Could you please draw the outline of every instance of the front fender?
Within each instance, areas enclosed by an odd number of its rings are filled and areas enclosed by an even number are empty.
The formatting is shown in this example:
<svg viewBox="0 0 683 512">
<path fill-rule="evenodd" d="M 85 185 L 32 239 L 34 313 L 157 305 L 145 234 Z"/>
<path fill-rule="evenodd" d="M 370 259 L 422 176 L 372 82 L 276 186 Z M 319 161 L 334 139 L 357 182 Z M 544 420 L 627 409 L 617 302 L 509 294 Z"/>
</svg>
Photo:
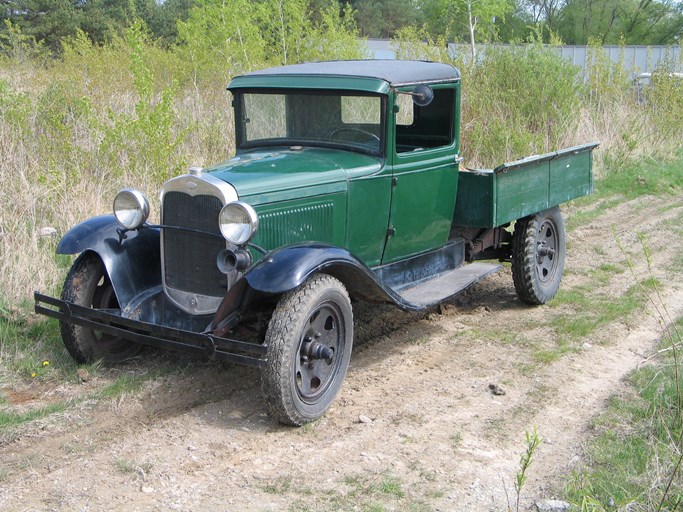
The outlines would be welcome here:
<svg viewBox="0 0 683 512">
<path fill-rule="evenodd" d="M 160 242 L 159 229 L 146 227 L 141 229 L 127 232 L 125 240 L 121 240 L 117 231 L 121 226 L 112 214 L 89 219 L 75 226 L 63 236 L 57 248 L 57 254 L 77 254 L 87 251 L 93 251 L 100 256 L 105 266 L 120 305 L 123 308 L 136 296 L 145 291 L 161 285 Z"/>
<path fill-rule="evenodd" d="M 270 252 L 245 273 L 244 278 L 253 290 L 266 294 L 282 294 L 299 286 L 315 273 L 322 272 L 332 275 L 342 281 L 352 295 L 357 295 L 366 300 L 383 301 L 395 301 L 394 295 L 380 284 L 375 275 L 369 268 L 346 249 L 334 246 L 311 243 L 286 247 Z"/>
<path fill-rule="evenodd" d="M 320 272 L 331 275 L 343 283 L 351 296 L 372 302 L 389 302 L 407 310 L 419 310 L 424 308 L 409 303 L 389 288 L 382 285 L 374 273 L 363 263 L 347 250 L 339 247 L 313 243 L 285 247 L 268 253 L 244 274 L 224 297 L 209 327 L 217 335 L 223 335 L 238 323 L 239 319 L 252 303 L 264 296 L 281 295 L 301 285 L 311 276 Z"/>
</svg>

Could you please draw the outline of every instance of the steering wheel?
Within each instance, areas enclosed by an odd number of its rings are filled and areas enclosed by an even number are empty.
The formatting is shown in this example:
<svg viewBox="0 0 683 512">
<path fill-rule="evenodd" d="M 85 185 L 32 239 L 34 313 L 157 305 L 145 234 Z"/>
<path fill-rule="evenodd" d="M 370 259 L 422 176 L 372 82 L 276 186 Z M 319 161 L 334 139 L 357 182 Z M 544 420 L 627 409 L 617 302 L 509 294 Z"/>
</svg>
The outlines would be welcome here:
<svg viewBox="0 0 683 512">
<path fill-rule="evenodd" d="M 378 135 L 363 129 L 357 127 L 351 126 L 342 126 L 332 130 L 329 136 L 331 139 L 343 132 L 355 133 L 359 133 L 366 136 L 367 138 L 376 140 L 379 144 L 380 140 Z"/>
</svg>

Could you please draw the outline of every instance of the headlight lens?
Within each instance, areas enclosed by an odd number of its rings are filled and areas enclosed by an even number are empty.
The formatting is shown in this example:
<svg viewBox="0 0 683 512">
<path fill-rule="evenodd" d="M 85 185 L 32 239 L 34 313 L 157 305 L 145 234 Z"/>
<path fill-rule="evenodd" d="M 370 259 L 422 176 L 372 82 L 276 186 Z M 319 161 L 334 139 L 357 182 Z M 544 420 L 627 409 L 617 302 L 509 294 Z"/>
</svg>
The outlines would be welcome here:
<svg viewBox="0 0 683 512">
<path fill-rule="evenodd" d="M 219 217 L 219 225 L 221 232 L 227 241 L 235 245 L 243 245 L 249 242 L 254 235 L 258 227 L 258 217 L 254 209 L 249 205 L 240 201 L 235 201 L 224 206 L 221 211 Z"/>
<path fill-rule="evenodd" d="M 150 211 L 149 203 L 145 196 L 138 190 L 126 188 L 120 191 L 116 196 L 114 200 L 114 213 L 118 221 L 127 229 L 136 229 L 143 225 L 147 219 Z"/>
</svg>

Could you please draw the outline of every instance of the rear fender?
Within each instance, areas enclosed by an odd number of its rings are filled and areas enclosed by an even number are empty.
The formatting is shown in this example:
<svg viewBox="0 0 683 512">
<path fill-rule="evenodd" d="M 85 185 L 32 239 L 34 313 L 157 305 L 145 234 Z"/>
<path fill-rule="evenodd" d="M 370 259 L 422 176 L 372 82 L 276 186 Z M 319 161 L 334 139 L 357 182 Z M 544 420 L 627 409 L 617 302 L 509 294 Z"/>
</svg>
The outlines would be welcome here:
<svg viewBox="0 0 683 512">
<path fill-rule="evenodd" d="M 126 232 L 123 240 L 117 230 L 123 228 L 112 214 L 89 219 L 75 226 L 63 236 L 57 248 L 57 254 L 77 254 L 89 251 L 97 253 L 103 261 L 120 305 L 123 309 L 136 296 L 147 290 L 161 285 L 160 238 L 158 229 L 145 227 L 141 229 Z"/>
<path fill-rule="evenodd" d="M 323 273 L 333 276 L 343 283 L 352 297 L 372 302 L 389 302 L 407 310 L 419 309 L 404 300 L 390 289 L 383 286 L 371 270 L 348 251 L 339 247 L 312 243 L 285 247 L 268 253 L 244 274 L 225 296 L 208 329 L 220 336 L 226 333 L 239 322 L 242 313 L 253 303 L 265 296 L 277 296 L 295 289 L 316 273 Z"/>
</svg>

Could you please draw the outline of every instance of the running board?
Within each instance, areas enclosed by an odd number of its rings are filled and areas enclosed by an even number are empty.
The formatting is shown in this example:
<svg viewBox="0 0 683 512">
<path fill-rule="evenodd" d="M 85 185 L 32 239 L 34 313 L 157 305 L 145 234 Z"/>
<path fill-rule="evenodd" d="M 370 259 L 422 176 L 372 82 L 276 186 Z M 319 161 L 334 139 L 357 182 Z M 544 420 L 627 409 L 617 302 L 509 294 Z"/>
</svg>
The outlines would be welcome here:
<svg viewBox="0 0 683 512">
<path fill-rule="evenodd" d="M 404 288 L 397 292 L 407 302 L 415 305 L 424 307 L 436 304 L 461 292 L 483 278 L 499 270 L 502 266 L 500 265 L 476 262 L 439 274 L 414 286 Z"/>
</svg>

